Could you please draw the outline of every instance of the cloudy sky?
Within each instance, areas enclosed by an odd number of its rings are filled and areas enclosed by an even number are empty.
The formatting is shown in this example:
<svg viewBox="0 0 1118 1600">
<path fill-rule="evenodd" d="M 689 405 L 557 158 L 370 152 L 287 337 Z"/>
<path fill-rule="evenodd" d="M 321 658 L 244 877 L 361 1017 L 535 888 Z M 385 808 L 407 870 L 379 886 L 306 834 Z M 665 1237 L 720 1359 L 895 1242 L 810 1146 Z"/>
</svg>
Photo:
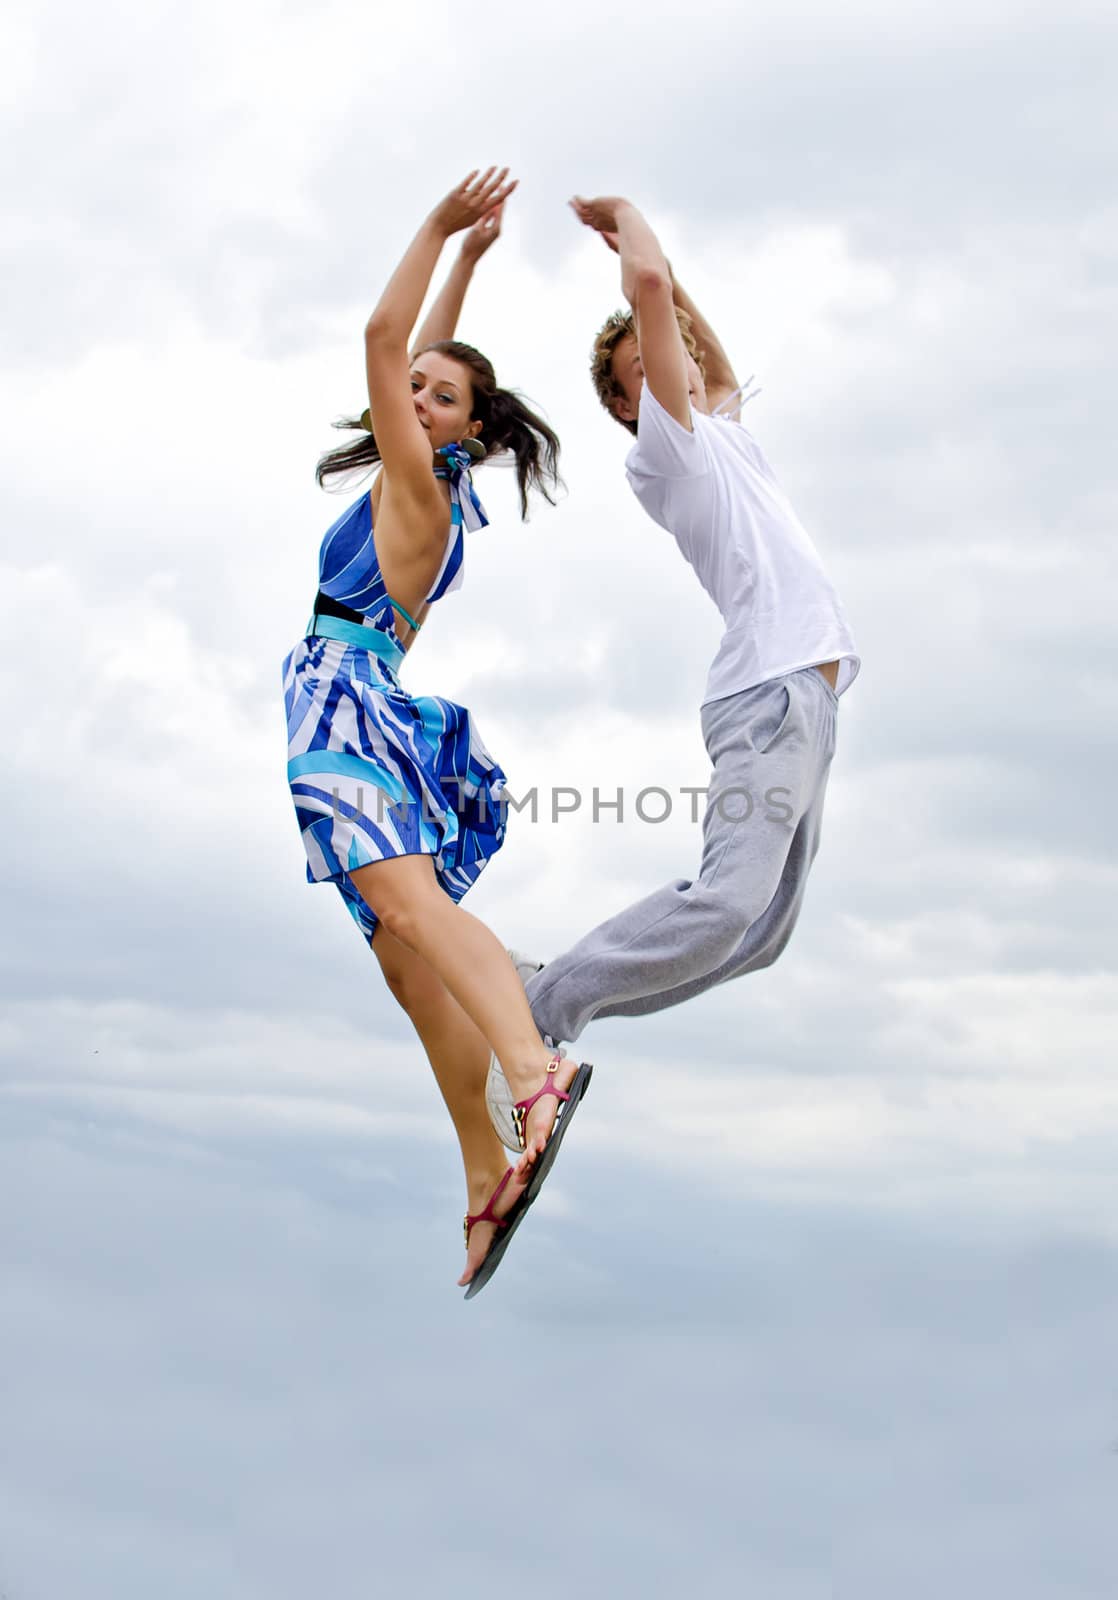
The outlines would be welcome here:
<svg viewBox="0 0 1118 1600">
<path fill-rule="evenodd" d="M 470 6 L 14 3 L 0 23 L 4 279 L 0 388 L 6 779 L 0 1102 L 0 1594 L 7 1600 L 239 1600 L 491 1593 L 527 1581 L 537 1596 L 737 1591 L 769 1600 L 1110 1599 L 1118 1581 L 1116 925 L 1112 731 L 1118 711 L 1113 373 L 1118 352 L 1113 11 L 1097 3 L 846 4 Z M 799 932 L 778 967 L 673 1013 L 587 1032 L 595 1085 L 557 1174 L 485 1297 L 459 1300 L 461 1181 L 445 1115 L 414 1040 L 332 892 L 308 887 L 286 784 L 278 666 L 306 620 L 321 532 L 339 509 L 312 481 L 333 417 L 361 403 L 363 318 L 423 213 L 473 165 L 509 162 L 522 182 L 460 324 L 562 434 L 567 498 L 519 526 L 508 473 L 478 474 L 494 526 L 471 541 L 466 589 L 440 608 L 407 670 L 410 687 L 468 703 L 515 790 L 704 784 L 697 710 L 718 616 L 624 485 L 625 436 L 599 413 L 584 370 L 593 330 L 620 299 L 615 261 L 564 212 L 569 193 L 624 192 L 640 202 L 741 368 L 764 386 L 749 415 L 843 594 L 866 664 L 843 706 L 823 844 Z M 522 820 L 468 903 L 510 942 L 547 956 L 643 891 L 696 869 L 699 837 L 682 805 L 665 824 Z"/>
</svg>

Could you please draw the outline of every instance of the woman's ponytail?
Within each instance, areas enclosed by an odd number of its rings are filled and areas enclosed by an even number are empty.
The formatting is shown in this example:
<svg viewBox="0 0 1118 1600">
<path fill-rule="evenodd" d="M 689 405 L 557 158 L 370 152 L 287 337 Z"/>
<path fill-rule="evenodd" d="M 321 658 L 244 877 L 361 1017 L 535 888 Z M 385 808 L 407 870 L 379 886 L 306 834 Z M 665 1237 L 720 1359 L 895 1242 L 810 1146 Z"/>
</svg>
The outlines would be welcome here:
<svg viewBox="0 0 1118 1600">
<path fill-rule="evenodd" d="M 320 488 L 324 487 L 327 478 L 367 471 L 379 463 L 381 458 L 374 436 L 364 419 L 341 418 L 332 425 L 337 429 L 361 430 L 361 436 L 352 444 L 339 447 L 326 453 L 319 459 L 316 469 L 316 480 Z"/>
<path fill-rule="evenodd" d="M 528 516 L 528 490 L 538 491 L 549 503 L 554 504 L 553 491 L 559 484 L 558 461 L 560 446 L 557 435 L 515 392 L 497 388 L 487 397 L 489 416 L 483 423 L 481 438 L 489 454 L 495 455 L 507 450 L 515 457 L 522 518 Z"/>
</svg>

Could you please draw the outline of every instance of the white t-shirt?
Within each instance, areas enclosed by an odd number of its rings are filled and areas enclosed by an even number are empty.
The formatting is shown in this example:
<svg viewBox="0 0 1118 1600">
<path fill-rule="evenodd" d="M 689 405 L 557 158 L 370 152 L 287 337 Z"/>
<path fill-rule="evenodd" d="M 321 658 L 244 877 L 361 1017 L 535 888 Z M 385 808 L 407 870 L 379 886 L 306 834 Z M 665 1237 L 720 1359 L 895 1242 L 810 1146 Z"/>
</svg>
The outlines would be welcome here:
<svg viewBox="0 0 1118 1600">
<path fill-rule="evenodd" d="M 843 693 L 855 678 L 861 664 L 841 601 L 827 577 L 818 554 L 754 439 L 739 422 L 692 413 L 693 432 L 688 432 L 659 403 L 645 384 L 640 399 L 637 442 L 626 459 L 626 474 L 639 501 L 652 518 L 675 537 L 682 553 L 723 615 L 725 634 L 708 676 L 704 705 L 816 663 L 839 660 L 836 692 Z"/>
</svg>

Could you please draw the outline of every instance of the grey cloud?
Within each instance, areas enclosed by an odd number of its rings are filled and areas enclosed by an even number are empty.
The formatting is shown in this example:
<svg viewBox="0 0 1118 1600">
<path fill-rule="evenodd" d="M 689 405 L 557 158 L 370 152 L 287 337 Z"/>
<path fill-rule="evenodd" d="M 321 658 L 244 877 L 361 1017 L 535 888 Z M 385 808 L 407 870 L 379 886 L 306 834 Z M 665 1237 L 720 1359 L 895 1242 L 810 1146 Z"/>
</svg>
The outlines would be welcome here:
<svg viewBox="0 0 1118 1600">
<path fill-rule="evenodd" d="M 614 140 L 602 158 L 603 122 L 622 114 L 615 53 L 587 53 L 583 37 L 555 40 L 553 72 L 521 89 L 526 108 L 530 94 L 535 148 L 551 187 L 610 192 L 632 188 L 638 201 L 664 205 L 693 222 L 726 215 L 728 206 L 759 227 L 796 215 L 841 219 L 873 253 L 887 258 L 956 246 L 972 227 L 988 228 L 1014 214 L 1071 221 L 1110 191 L 1104 156 L 1113 129 L 1104 75 L 1114 42 L 1113 23 L 1091 8 L 1062 22 L 1040 17 L 1033 28 L 981 9 L 964 19 L 943 14 L 929 29 L 876 27 L 863 17 L 839 31 L 821 13 L 785 30 L 711 12 L 697 14 L 689 26 L 687 60 L 703 59 L 701 108 L 688 95 L 677 56 L 651 26 L 643 38 L 626 41 L 626 80 L 635 87 L 635 138 Z M 552 217 L 540 250 L 562 249 L 560 223 L 538 184 L 522 198 L 540 229 Z M 565 111 L 574 83 L 597 112 L 571 125 Z M 681 117 L 640 115 L 636 106 L 679 105 Z M 547 136 L 557 123 L 568 129 L 560 149 Z"/>
<path fill-rule="evenodd" d="M 403 1201 L 382 1185 L 339 1182 L 322 1153 L 244 1166 L 234 1145 L 207 1171 L 167 1144 L 128 1152 L 103 1123 L 8 1150 L 3 1185 L 24 1198 L 23 1244 L 4 1248 L 11 1303 L 4 1358 L 22 1377 L 7 1418 L 9 1474 L 1 1502 L 6 1574 L 26 1594 L 81 1587 L 93 1599 L 149 1594 L 297 1595 L 326 1582 L 337 1595 L 367 1593 L 371 1539 L 380 1584 L 481 1595 L 515 1562 L 538 1557 L 539 1474 L 507 1475 L 509 1440 L 532 1376 L 546 1377 L 546 1461 L 578 1543 L 552 1540 L 536 1586 L 550 1600 L 590 1575 L 601 1588 L 753 1582 L 783 1600 L 832 1592 L 941 1594 L 945 1586 L 1010 1587 L 1025 1600 L 1097 1600 L 1112 1581 L 1107 1331 L 1113 1316 L 1111 1247 L 1088 1236 L 1002 1225 L 967 1234 L 931 1215 L 915 1225 L 847 1207 L 837 1212 L 710 1196 L 629 1163 L 619 1185 L 582 1156 L 567 1162 L 588 1211 L 580 1221 L 549 1216 L 545 1202 L 485 1299 L 453 1312 L 454 1240 L 432 1230 L 430 1202 Z M 438 1167 L 416 1150 L 407 1167 L 422 1194 L 442 1198 Z M 494 1483 L 502 1483 L 502 1551 L 489 1535 Z M 68 1537 L 47 1537 L 64 1507 Z M 952 1535 L 928 1547 L 929 1523 Z"/>
<path fill-rule="evenodd" d="M 1032 29 L 991 9 L 905 35 L 862 18 L 838 33 L 821 14 L 777 33 L 720 12 L 691 18 L 687 55 L 704 61 L 702 108 L 687 112 L 692 85 L 652 26 L 645 42 L 627 35 L 623 59 L 644 104 L 680 105 L 682 119 L 639 117 L 640 138 L 624 137 L 615 50 L 587 48 L 586 12 L 548 39 L 548 73 L 524 72 L 524 30 L 488 41 L 489 92 L 473 110 L 474 142 L 507 146 L 511 124 L 525 181 L 517 202 L 535 258 L 554 271 L 581 241 L 562 204 L 571 188 L 622 186 L 706 232 L 734 212 L 756 231 L 791 218 L 838 219 L 862 249 L 885 261 L 953 252 L 973 232 L 1043 215 L 1055 228 L 1073 225 L 1110 193 L 1105 157 L 1111 129 L 1104 73 L 1114 39 L 1113 24 L 1088 7 L 1061 22 L 1040 18 Z M 89 72 L 85 32 L 55 25 L 45 108 L 51 118 L 29 164 L 10 147 L 10 191 L 36 221 L 11 265 L 30 292 L 9 350 L 15 358 L 62 354 L 104 331 L 157 326 L 160 293 L 180 294 L 216 330 L 243 329 L 263 353 L 302 349 L 318 337 L 318 306 L 352 297 L 355 264 L 374 286 L 404 241 L 397 221 L 416 210 L 417 174 L 446 178 L 430 152 L 387 151 L 377 162 L 371 202 L 383 224 L 372 230 L 353 130 L 367 124 L 368 82 L 342 79 L 333 92 L 351 97 L 350 113 L 318 122 L 315 148 L 291 150 L 281 109 L 250 114 L 231 94 L 224 63 L 211 54 L 204 34 L 167 17 Z M 263 162 L 289 160 L 298 218 L 279 219 Z M 227 149 L 235 152 L 241 195 L 213 184 Z M 350 49 L 376 48 L 376 27 L 352 19 Z M 408 115 L 384 83 L 375 92 L 385 120 Z M 274 93 L 295 88 L 274 64 Z M 278 118 L 272 158 L 264 119 Z M 61 252 L 49 234 L 60 227 L 68 238 Z M 603 127 L 612 135 L 603 171 Z"/>
</svg>

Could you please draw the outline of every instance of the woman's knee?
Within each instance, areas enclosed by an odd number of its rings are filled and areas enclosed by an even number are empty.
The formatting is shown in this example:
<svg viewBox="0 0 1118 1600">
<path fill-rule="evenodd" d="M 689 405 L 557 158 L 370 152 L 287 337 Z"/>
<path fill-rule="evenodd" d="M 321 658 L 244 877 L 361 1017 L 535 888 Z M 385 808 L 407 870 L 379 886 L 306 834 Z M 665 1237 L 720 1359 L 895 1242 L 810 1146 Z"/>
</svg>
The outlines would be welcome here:
<svg viewBox="0 0 1118 1600">
<path fill-rule="evenodd" d="M 391 895 L 377 896 L 371 907 L 378 921 L 392 937 L 394 941 L 401 945 L 410 952 L 415 950 L 419 923 L 414 906 L 404 899 Z"/>
<path fill-rule="evenodd" d="M 439 890 L 435 882 L 431 857 L 400 857 L 361 868 L 352 873 L 352 882 L 378 921 L 399 944 L 410 950 L 417 949 L 420 930 L 438 903 Z"/>
<path fill-rule="evenodd" d="M 394 942 L 410 952 L 415 950 L 417 933 L 422 921 L 421 898 L 408 885 L 396 883 L 392 878 L 386 876 L 374 878 L 370 876 L 362 879 L 357 885 L 362 896 L 377 920 Z"/>
</svg>

